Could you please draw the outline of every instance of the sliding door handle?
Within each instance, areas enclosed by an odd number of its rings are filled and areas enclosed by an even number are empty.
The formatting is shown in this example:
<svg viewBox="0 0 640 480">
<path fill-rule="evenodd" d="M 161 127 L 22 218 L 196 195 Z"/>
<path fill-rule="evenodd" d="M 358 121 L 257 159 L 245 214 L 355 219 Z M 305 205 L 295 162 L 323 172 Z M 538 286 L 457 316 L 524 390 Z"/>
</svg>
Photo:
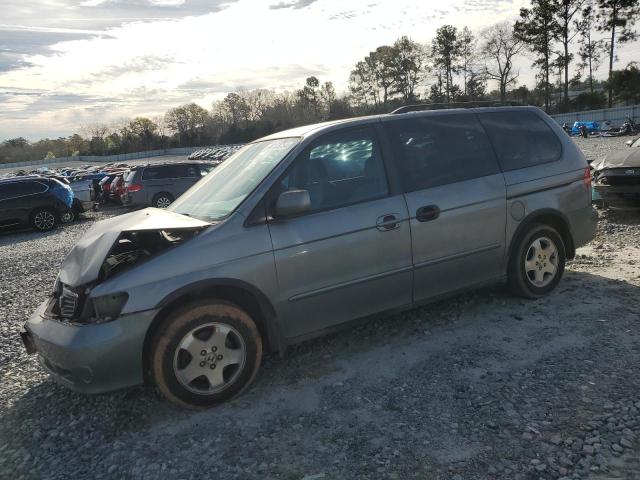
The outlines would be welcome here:
<svg viewBox="0 0 640 480">
<path fill-rule="evenodd" d="M 416 219 L 421 222 L 425 222 L 437 219 L 440 214 L 440 208 L 436 205 L 429 205 L 427 206 L 423 206 L 418 208 L 416 212 Z"/>
</svg>

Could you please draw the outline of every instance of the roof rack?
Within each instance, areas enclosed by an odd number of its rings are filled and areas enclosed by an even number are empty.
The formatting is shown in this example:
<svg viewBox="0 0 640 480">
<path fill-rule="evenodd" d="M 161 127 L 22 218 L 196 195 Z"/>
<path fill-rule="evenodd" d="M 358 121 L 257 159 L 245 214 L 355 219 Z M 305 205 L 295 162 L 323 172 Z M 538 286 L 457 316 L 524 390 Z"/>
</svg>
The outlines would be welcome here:
<svg viewBox="0 0 640 480">
<path fill-rule="evenodd" d="M 462 102 L 440 103 L 418 104 L 403 106 L 392 111 L 391 114 L 398 114 L 421 111 L 448 109 L 469 108 L 494 107 L 511 106 L 524 106 L 521 103 L 508 101 L 479 101 L 475 102 Z"/>
</svg>

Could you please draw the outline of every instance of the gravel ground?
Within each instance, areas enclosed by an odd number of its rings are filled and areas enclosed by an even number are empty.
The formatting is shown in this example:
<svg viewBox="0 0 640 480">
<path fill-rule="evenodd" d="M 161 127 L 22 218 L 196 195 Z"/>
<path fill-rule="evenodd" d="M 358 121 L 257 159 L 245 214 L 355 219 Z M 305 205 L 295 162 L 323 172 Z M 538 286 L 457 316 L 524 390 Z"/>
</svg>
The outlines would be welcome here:
<svg viewBox="0 0 640 480">
<path fill-rule="evenodd" d="M 293 347 L 284 358 L 268 357 L 254 386 L 240 398 L 214 409 L 196 413 L 177 410 L 166 403 L 151 389 L 141 388 L 98 396 L 81 396 L 58 386 L 44 374 L 33 357 L 25 356 L 16 329 L 50 290 L 63 256 L 94 220 L 115 212 L 90 213 L 89 219 L 49 234 L 19 233 L 0 237 L 0 478 L 55 479 L 141 478 L 336 479 L 354 478 L 389 479 L 581 479 L 604 480 L 640 478 L 640 378 L 637 373 L 640 362 L 640 213 L 632 211 L 602 211 L 597 238 L 568 264 L 565 279 L 551 296 L 532 302 L 513 297 L 500 287 L 470 293 Z M 577 140 L 588 155 L 597 157 L 616 145 L 611 139 Z"/>
</svg>

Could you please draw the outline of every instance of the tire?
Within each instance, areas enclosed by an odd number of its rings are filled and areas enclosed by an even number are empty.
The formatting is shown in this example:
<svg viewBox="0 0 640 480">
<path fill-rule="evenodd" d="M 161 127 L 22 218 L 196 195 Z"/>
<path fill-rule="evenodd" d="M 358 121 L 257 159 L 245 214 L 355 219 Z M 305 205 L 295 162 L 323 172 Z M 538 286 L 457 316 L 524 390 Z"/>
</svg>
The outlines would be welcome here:
<svg viewBox="0 0 640 480">
<path fill-rule="evenodd" d="M 58 222 L 58 217 L 57 212 L 51 209 L 47 208 L 38 208 L 31 213 L 30 220 L 30 224 L 35 230 L 43 232 L 53 230 L 57 226 Z"/>
<path fill-rule="evenodd" d="M 164 397 L 178 406 L 194 409 L 207 408 L 223 402 L 239 394 L 251 384 L 259 369 L 262 358 L 262 339 L 254 322 L 244 310 L 230 303 L 219 301 L 202 301 L 189 304 L 170 315 L 159 327 L 152 343 L 150 362 L 153 380 Z"/>
<path fill-rule="evenodd" d="M 73 208 L 67 210 L 61 214 L 60 215 L 60 223 L 65 224 L 71 223 L 72 222 L 76 219 L 77 215 L 76 216 L 76 212 Z"/>
<path fill-rule="evenodd" d="M 174 200 L 173 196 L 166 192 L 162 192 L 155 195 L 152 200 L 152 206 L 158 208 L 167 208 Z"/>
<path fill-rule="evenodd" d="M 566 249 L 561 235 L 553 228 L 547 225 L 539 224 L 533 224 L 516 239 L 515 248 L 509 261 L 508 276 L 508 282 L 513 294 L 532 299 L 539 298 L 548 294 L 557 286 L 564 272 L 566 257 Z"/>
</svg>

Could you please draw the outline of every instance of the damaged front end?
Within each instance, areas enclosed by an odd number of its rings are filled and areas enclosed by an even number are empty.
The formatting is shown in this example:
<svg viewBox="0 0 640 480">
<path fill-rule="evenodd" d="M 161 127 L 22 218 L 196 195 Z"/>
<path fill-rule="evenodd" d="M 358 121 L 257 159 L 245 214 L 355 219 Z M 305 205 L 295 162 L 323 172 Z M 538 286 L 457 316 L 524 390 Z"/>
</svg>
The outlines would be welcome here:
<svg viewBox="0 0 640 480">
<path fill-rule="evenodd" d="M 112 320 L 120 314 L 128 299 L 128 292 L 118 292 L 95 297 L 91 295 L 94 288 L 107 280 L 191 239 L 211 224 L 206 222 L 164 210 L 146 209 L 97 223 L 91 228 L 66 257 L 55 285 L 53 294 L 48 306 L 46 314 L 62 321 L 73 323 L 99 323 Z"/>
</svg>

